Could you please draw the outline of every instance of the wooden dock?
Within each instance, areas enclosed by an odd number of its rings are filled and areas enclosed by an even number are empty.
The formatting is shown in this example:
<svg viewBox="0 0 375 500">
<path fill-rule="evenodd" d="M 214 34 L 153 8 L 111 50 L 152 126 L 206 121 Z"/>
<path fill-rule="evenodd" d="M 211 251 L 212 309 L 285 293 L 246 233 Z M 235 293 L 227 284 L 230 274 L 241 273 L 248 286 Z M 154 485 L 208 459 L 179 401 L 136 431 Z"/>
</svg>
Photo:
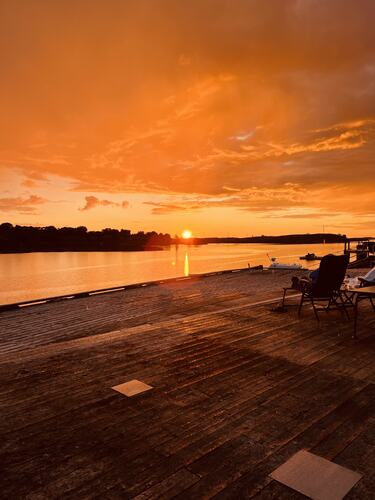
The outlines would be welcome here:
<svg viewBox="0 0 375 500">
<path fill-rule="evenodd" d="M 375 494 L 375 316 L 364 303 L 358 329 L 359 341 L 351 339 L 352 325 L 335 312 L 323 313 L 320 327 L 307 305 L 300 320 L 293 305 L 286 313 L 271 313 L 272 301 L 281 296 L 281 287 L 291 279 L 288 271 L 254 273 L 236 273 L 194 279 L 53 303 L 0 313 L 0 435 L 0 497 L 5 499 L 94 498 L 102 499 L 205 498 L 305 498 L 270 479 L 269 474 L 298 450 L 306 449 L 361 473 L 363 477 L 346 498 L 373 498 Z M 129 399 L 110 388 L 134 378 L 153 386 L 152 390 Z"/>
</svg>

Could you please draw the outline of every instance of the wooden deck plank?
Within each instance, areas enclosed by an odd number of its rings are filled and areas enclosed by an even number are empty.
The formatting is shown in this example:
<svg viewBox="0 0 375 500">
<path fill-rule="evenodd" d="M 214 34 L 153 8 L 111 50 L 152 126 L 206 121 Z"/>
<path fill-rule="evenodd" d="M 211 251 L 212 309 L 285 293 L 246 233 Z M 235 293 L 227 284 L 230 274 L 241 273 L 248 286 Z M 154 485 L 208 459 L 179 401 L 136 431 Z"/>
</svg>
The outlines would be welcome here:
<svg viewBox="0 0 375 500">
<path fill-rule="evenodd" d="M 149 288 L 44 305 L 0 314 L 0 403 L 2 407 L 0 458 L 2 469 L 0 488 L 5 498 L 47 497 L 86 498 L 242 498 L 256 495 L 260 498 L 287 498 L 290 491 L 270 480 L 268 474 L 296 451 L 306 448 L 361 472 L 366 477 L 355 487 L 359 495 L 367 494 L 373 487 L 370 471 L 374 463 L 375 396 L 374 369 L 375 336 L 370 309 L 363 308 L 359 342 L 351 339 L 351 325 L 334 313 L 325 315 L 319 327 L 308 307 L 299 321 L 294 306 L 285 314 L 270 313 L 270 304 L 260 302 L 278 297 L 280 285 L 291 278 L 283 272 L 278 283 L 268 274 L 266 290 L 259 293 L 249 287 L 250 279 L 246 274 L 225 275 Z M 112 386 L 135 378 L 151 385 L 155 388 L 132 399 L 110 390 Z"/>
</svg>

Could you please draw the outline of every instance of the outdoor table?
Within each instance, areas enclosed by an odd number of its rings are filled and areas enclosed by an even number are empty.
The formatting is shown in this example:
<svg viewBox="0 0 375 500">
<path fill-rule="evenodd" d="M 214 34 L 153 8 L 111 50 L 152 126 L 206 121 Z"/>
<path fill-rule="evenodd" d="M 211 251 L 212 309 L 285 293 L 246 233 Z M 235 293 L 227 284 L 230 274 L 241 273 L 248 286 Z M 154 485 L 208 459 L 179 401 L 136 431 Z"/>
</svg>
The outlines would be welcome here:
<svg viewBox="0 0 375 500">
<path fill-rule="evenodd" d="M 375 312 L 375 305 L 373 299 L 375 299 L 375 286 L 368 286 L 370 287 L 354 288 L 348 288 L 344 292 L 352 294 L 354 309 L 354 328 L 353 337 L 357 339 L 357 332 L 358 310 L 358 306 L 359 302 L 366 299 L 370 300 L 372 307 Z"/>
</svg>

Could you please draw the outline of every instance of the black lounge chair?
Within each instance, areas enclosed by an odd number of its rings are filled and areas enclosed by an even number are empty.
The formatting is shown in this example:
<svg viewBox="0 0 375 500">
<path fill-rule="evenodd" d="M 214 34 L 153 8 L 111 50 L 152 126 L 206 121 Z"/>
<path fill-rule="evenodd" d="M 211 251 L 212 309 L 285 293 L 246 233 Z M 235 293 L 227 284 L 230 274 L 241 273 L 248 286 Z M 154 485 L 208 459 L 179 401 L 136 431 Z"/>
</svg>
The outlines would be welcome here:
<svg viewBox="0 0 375 500">
<path fill-rule="evenodd" d="M 281 307 L 283 308 L 288 290 L 296 291 L 297 290 L 301 292 L 301 300 L 299 305 L 298 314 L 300 316 L 303 304 L 306 301 L 311 302 L 316 318 L 319 322 L 318 311 L 320 310 L 339 309 L 344 312 L 349 320 L 349 316 L 340 289 L 344 280 L 349 262 L 349 255 L 343 255 L 337 256 L 333 255 L 326 255 L 321 259 L 317 281 L 313 284 L 310 280 L 304 279 L 299 280 L 298 284 L 299 288 L 293 287 L 288 287 L 284 288 L 283 298 Z M 326 302 L 326 307 L 317 309 L 316 302 Z"/>
</svg>

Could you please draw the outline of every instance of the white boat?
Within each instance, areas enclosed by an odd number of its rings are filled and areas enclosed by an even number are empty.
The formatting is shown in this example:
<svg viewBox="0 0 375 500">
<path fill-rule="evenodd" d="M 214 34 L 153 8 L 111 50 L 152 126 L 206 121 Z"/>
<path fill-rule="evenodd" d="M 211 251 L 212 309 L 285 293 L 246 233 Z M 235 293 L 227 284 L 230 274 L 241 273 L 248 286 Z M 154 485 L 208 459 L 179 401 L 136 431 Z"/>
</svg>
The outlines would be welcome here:
<svg viewBox="0 0 375 500">
<path fill-rule="evenodd" d="M 292 264 L 282 263 L 278 262 L 276 257 L 270 257 L 271 263 L 268 269 L 275 269 L 294 270 L 303 269 L 302 265 L 300 264 Z"/>
</svg>

